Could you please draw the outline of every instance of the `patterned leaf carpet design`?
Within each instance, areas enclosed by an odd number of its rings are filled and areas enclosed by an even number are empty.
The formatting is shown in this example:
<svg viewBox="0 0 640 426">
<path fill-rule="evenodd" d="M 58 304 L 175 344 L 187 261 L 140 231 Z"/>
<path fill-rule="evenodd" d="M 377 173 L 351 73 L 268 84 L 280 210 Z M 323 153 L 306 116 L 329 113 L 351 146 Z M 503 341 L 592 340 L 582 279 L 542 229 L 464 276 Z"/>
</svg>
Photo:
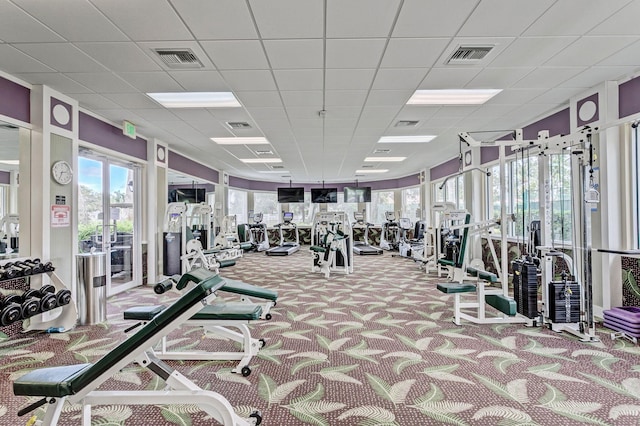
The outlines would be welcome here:
<svg viewBox="0 0 640 426">
<path fill-rule="evenodd" d="M 271 320 L 252 324 L 253 337 L 266 339 L 266 345 L 252 363 L 252 373 L 246 378 L 231 372 L 234 361 L 167 361 L 201 387 L 223 393 L 238 413 L 245 416 L 256 408 L 262 412 L 264 425 L 481 425 L 640 425 L 640 348 L 625 339 L 610 340 L 610 330 L 599 327 L 600 343 L 583 343 L 569 335 L 521 325 L 455 325 L 451 322 L 453 297 L 437 291 L 436 284 L 444 279 L 427 275 L 410 260 L 390 256 L 356 256 L 353 275 L 332 274 L 329 279 L 311 271 L 311 256 L 305 246 L 299 252 L 288 257 L 270 257 L 260 253 L 246 254 L 234 267 L 223 269 L 221 275 L 277 290 L 280 295 Z M 122 311 L 131 306 L 166 303 L 180 295 L 174 291 L 158 297 L 150 287 L 141 287 L 109 299 L 108 323 L 95 326 L 82 326 L 64 334 L 25 334 L 0 341 L 0 425 L 24 425 L 29 417 L 17 418 L 16 411 L 36 399 L 12 396 L 11 381 L 28 371 L 45 366 L 89 362 L 99 358 L 127 336 L 122 331 L 132 324 L 122 319 Z M 195 406 L 98 406 L 93 408 L 93 425 L 207 425 L 216 423 Z M 162 382 L 133 364 L 105 383 L 100 389 L 162 389 Z M 171 345 L 184 348 L 228 348 L 231 343 L 203 333 L 198 328 L 186 327 L 170 336 Z M 64 425 L 80 424 L 79 407 L 67 405 L 60 423 Z M 232 296 L 220 294 L 226 300 L 236 300 Z M 33 412 L 42 418 L 43 410 Z"/>
</svg>

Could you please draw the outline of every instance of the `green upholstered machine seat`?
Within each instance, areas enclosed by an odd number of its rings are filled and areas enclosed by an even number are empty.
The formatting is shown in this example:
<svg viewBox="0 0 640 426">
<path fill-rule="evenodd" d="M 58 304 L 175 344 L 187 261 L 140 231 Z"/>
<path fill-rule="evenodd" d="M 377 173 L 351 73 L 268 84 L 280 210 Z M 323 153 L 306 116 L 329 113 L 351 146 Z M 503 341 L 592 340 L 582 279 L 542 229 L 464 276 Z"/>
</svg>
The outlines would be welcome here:
<svg viewBox="0 0 640 426">
<path fill-rule="evenodd" d="M 452 261 L 447 259 L 440 259 L 439 258 L 438 263 L 444 266 L 455 266 L 455 262 Z"/>
<path fill-rule="evenodd" d="M 205 255 L 212 255 L 219 254 L 221 251 L 221 249 L 209 249 L 205 250 L 202 250 L 202 253 Z"/>
<path fill-rule="evenodd" d="M 262 307 L 259 305 L 255 305 L 239 303 L 215 303 L 217 304 L 206 305 L 190 319 L 199 320 L 258 320 L 262 313 Z M 162 311 L 165 307 L 164 305 L 156 305 L 152 306 L 144 306 L 129 308 L 124 313 L 124 319 L 130 319 L 144 321 L 149 321 L 156 315 Z"/>
<path fill-rule="evenodd" d="M 104 373 L 137 349 L 150 347 L 155 342 L 153 338 L 165 327 L 169 325 L 212 292 L 217 290 L 225 283 L 219 276 L 213 275 L 207 270 L 200 268 L 185 274 L 181 277 L 177 287 L 184 288 L 190 280 L 198 284 L 193 288 L 157 315 L 137 332 L 124 341 L 93 364 L 85 364 L 37 369 L 22 376 L 13 382 L 13 390 L 15 395 L 54 397 L 62 397 L 75 394 L 90 384 Z"/>
<path fill-rule="evenodd" d="M 486 271 L 470 267 L 467 267 L 466 272 L 470 275 L 489 282 L 494 283 L 498 281 L 498 278 L 496 274 Z"/>
<path fill-rule="evenodd" d="M 221 268 L 223 268 L 233 266 L 236 264 L 236 260 L 234 259 L 228 259 L 224 260 L 218 261 L 220 269 Z"/>
<path fill-rule="evenodd" d="M 458 283 L 441 283 L 437 285 L 437 289 L 443 292 L 448 294 L 455 293 L 461 293 L 476 292 L 476 286 L 472 284 Z"/>
<path fill-rule="evenodd" d="M 328 250 L 325 247 L 313 245 L 313 246 L 310 247 L 310 250 L 315 252 L 324 253 Z"/>
<path fill-rule="evenodd" d="M 515 300 L 511 298 L 507 297 L 503 295 L 486 295 L 485 298 L 486 303 L 502 312 L 507 315 L 512 316 L 516 315 L 517 308 Z"/>
<path fill-rule="evenodd" d="M 253 244 L 249 242 L 244 242 L 240 243 L 240 248 L 244 251 L 250 250 L 253 249 Z"/>
<path fill-rule="evenodd" d="M 224 278 L 225 283 L 221 289 L 223 291 L 263 299 L 270 300 L 274 302 L 277 301 L 278 293 L 271 290 L 239 281 L 226 278 Z"/>
</svg>

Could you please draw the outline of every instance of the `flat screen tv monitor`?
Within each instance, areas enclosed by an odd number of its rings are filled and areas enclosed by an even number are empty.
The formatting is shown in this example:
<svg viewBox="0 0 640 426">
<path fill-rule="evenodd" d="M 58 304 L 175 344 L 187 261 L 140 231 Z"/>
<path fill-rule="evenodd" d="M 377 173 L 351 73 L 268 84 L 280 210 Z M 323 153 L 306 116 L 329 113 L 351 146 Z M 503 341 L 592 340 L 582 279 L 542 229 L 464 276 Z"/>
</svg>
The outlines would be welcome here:
<svg viewBox="0 0 640 426">
<path fill-rule="evenodd" d="M 283 188 L 277 188 L 278 198 L 278 203 L 300 203 L 304 202 L 304 187 L 287 187 Z"/>
<path fill-rule="evenodd" d="M 337 188 L 311 188 L 311 203 L 337 203 Z"/>
<path fill-rule="evenodd" d="M 181 188 L 179 189 L 174 189 L 169 191 L 169 202 L 177 202 L 196 203 L 205 202 L 206 192 L 205 188 Z"/>
<path fill-rule="evenodd" d="M 371 187 L 344 187 L 344 202 L 351 203 L 358 203 L 371 202 Z"/>
</svg>

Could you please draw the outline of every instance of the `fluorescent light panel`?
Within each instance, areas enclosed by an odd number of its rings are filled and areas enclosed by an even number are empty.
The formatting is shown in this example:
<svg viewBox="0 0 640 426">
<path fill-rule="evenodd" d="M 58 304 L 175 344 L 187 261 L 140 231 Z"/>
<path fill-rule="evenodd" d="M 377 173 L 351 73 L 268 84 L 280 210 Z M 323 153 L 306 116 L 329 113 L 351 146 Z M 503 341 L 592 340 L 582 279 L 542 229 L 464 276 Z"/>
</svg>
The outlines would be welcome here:
<svg viewBox="0 0 640 426">
<path fill-rule="evenodd" d="M 432 135 L 417 135 L 415 136 L 384 136 L 379 139 L 378 143 L 427 143 L 431 141 L 438 136 Z"/>
<path fill-rule="evenodd" d="M 269 141 L 264 137 L 223 137 L 221 138 L 209 138 L 213 141 L 218 144 L 225 145 L 256 145 L 269 144 Z"/>
<path fill-rule="evenodd" d="M 478 105 L 483 104 L 494 96 L 502 91 L 501 89 L 452 89 L 450 90 L 416 90 L 407 103 L 409 105 Z"/>
<path fill-rule="evenodd" d="M 405 157 L 367 157 L 363 160 L 366 162 L 399 162 L 403 161 L 407 158 Z"/>
<path fill-rule="evenodd" d="M 388 169 L 367 169 L 363 170 L 356 170 L 355 174 L 361 174 L 380 173 L 384 173 L 388 172 Z"/>
<path fill-rule="evenodd" d="M 246 159 L 240 159 L 241 162 L 249 164 L 252 163 L 280 163 L 283 161 L 279 158 L 250 158 Z M 282 171 L 279 172 L 282 173 Z"/>
<path fill-rule="evenodd" d="M 148 93 L 146 94 L 167 108 L 209 108 L 242 107 L 232 92 L 170 92 L 168 93 Z"/>
</svg>

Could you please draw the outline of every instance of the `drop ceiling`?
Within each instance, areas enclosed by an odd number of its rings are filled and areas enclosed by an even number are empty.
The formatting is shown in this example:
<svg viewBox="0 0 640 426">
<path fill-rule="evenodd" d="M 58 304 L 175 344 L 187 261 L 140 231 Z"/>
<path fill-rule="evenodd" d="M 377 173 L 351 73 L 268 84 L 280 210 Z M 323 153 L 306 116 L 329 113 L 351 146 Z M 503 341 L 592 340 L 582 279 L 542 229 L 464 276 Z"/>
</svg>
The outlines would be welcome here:
<svg viewBox="0 0 640 426">
<path fill-rule="evenodd" d="M 396 178 L 417 172 L 458 155 L 458 131 L 518 128 L 567 103 L 570 98 L 603 81 L 620 79 L 640 71 L 640 0 L 458 0 L 454 3 L 440 0 L 110 0 L 0 1 L 0 69 L 29 83 L 47 85 L 79 101 L 82 107 L 114 122 L 135 122 L 139 134 L 168 143 L 171 149 L 235 176 L 259 180 L 309 182 L 353 181 L 365 158 L 376 155 L 407 157 L 406 161 L 383 164 L 388 173 L 359 176 L 360 181 Z M 147 92 L 232 91 L 242 104 L 242 108 L 214 109 L 165 109 L 147 96 Z M 503 89 L 484 106 L 418 106 L 405 104 L 416 89 Z M 239 159 L 268 156 L 255 153 L 266 146 L 217 146 L 210 137 L 266 136 L 274 156 L 282 158 L 287 175 L 276 174 L 269 164 L 244 164 Z M 154 49 L 190 49 L 202 64 L 200 69 L 172 69 L 158 57 Z M 494 46 L 483 60 L 463 65 L 445 63 L 460 46 Z M 427 144 L 406 143 L 378 144 L 380 136 L 437 135 Z M 232 130 L 228 122 L 247 122 L 250 128 Z M 395 126 L 400 121 L 418 121 L 415 126 Z M 390 149 L 383 154 L 374 154 L 375 149 Z"/>
</svg>

